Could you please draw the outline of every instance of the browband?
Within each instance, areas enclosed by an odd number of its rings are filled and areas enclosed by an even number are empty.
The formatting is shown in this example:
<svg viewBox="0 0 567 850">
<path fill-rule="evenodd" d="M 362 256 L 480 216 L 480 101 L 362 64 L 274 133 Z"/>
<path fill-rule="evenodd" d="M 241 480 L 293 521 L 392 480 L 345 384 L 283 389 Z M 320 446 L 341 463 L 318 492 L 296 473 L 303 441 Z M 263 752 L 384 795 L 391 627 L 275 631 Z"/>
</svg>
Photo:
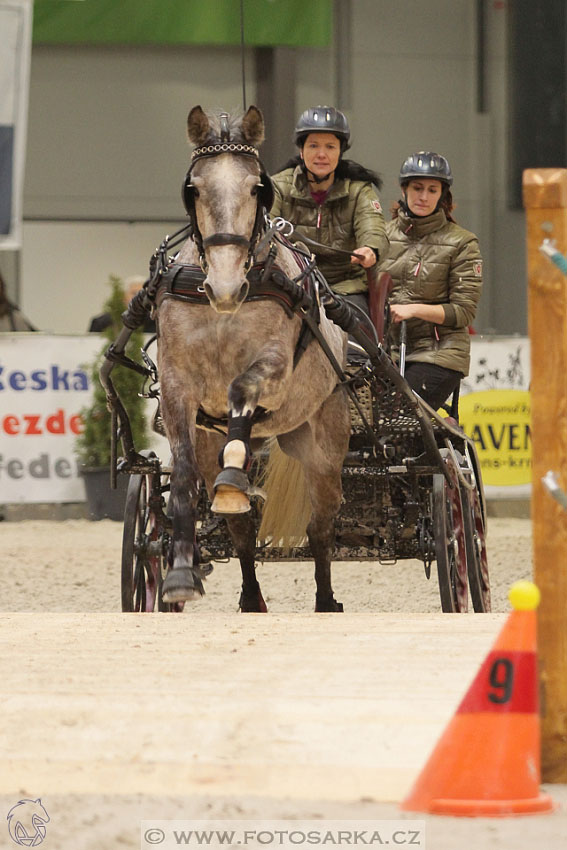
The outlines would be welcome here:
<svg viewBox="0 0 567 850">
<path fill-rule="evenodd" d="M 234 153 L 238 153 L 259 158 L 259 151 L 254 147 L 250 145 L 234 143 L 218 143 L 200 147 L 193 150 L 191 157 L 192 161 L 197 158 L 203 156 L 211 156 L 225 152 Z"/>
</svg>

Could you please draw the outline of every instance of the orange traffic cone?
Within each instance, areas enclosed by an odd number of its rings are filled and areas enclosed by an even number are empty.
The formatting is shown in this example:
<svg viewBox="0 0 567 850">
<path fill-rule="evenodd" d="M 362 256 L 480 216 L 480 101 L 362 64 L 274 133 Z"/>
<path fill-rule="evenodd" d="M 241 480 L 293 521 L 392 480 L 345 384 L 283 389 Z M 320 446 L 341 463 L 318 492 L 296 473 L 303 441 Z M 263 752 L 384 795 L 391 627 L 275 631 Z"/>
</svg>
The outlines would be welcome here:
<svg viewBox="0 0 567 850">
<path fill-rule="evenodd" d="M 402 802 L 401 808 L 405 810 L 457 816 L 496 816 L 548 812 L 554 808 L 550 797 L 539 792 L 540 776 L 540 740 L 538 686 L 536 646 L 536 609 L 539 602 L 539 590 L 530 582 L 517 582 L 510 590 L 509 597 L 514 607 L 477 675 L 418 778 L 408 797 Z"/>
</svg>

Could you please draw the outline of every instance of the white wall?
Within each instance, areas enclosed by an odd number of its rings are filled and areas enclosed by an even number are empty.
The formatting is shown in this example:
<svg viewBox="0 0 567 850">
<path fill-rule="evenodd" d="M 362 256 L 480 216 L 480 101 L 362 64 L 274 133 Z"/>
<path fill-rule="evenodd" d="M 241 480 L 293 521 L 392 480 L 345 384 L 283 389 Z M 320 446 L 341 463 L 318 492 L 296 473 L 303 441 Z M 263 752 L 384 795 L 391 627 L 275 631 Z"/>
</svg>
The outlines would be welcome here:
<svg viewBox="0 0 567 850">
<path fill-rule="evenodd" d="M 147 274 L 149 257 L 164 237 L 186 222 L 180 194 L 182 180 L 189 163 L 189 148 L 186 137 L 186 118 L 190 108 L 199 102 L 206 108 L 241 109 L 240 51 L 230 48 L 112 48 L 40 47 L 33 50 L 22 266 L 21 307 L 38 327 L 60 333 L 85 332 L 92 316 L 99 313 L 108 293 L 107 282 L 109 275 Z M 305 51 L 299 62 L 299 96 L 305 104 L 329 99 L 329 52 L 324 50 Z M 247 104 L 254 102 L 253 56 L 247 54 Z M 127 218 L 131 221 L 71 221 L 83 218 L 98 219 Z"/>
<path fill-rule="evenodd" d="M 69 223 L 29 222 L 24 225 L 22 309 L 36 327 L 58 333 L 85 333 L 92 317 L 101 313 L 103 303 L 111 292 L 107 284 L 110 274 L 124 279 L 132 275 L 147 275 L 150 256 L 166 234 L 173 231 L 172 224 L 146 223 Z"/>
<path fill-rule="evenodd" d="M 185 123 L 190 106 L 241 108 L 240 53 L 237 48 L 107 48 L 45 47 L 33 48 L 21 287 L 23 308 L 40 327 L 63 332 L 82 332 L 105 298 L 107 275 L 145 274 L 150 255 L 163 236 L 184 222 L 179 187 L 188 163 Z M 507 211 L 505 193 L 506 137 L 506 9 L 487 3 L 489 31 L 487 79 L 489 111 L 481 116 L 476 110 L 476 64 L 475 3 L 471 0 L 431 0 L 426 4 L 410 0 L 352 0 L 351 81 L 349 103 L 337 104 L 348 113 L 353 133 L 352 157 L 381 173 L 385 182 L 382 198 L 385 208 L 398 198 L 397 175 L 404 156 L 418 149 L 433 148 L 448 156 L 455 174 L 456 219 L 478 234 L 486 261 L 486 283 L 476 328 L 493 327 L 502 332 L 526 332 L 523 213 Z M 296 92 L 274 91 L 277 99 L 294 97 L 298 113 L 311 104 L 334 101 L 336 70 L 333 66 L 333 50 L 297 50 Z M 52 221 L 53 218 L 122 218 L 149 223 L 84 223 Z M 247 101 L 254 102 L 253 57 L 247 52 Z"/>
<path fill-rule="evenodd" d="M 125 47 L 37 47 L 32 51 L 28 154 L 25 196 L 27 217 L 130 217 L 134 219 L 179 217 L 183 212 L 179 201 L 182 177 L 188 165 L 190 149 L 186 137 L 186 118 L 191 107 L 198 103 L 212 107 L 239 108 L 242 104 L 239 51 L 231 48 Z M 255 94 L 250 80 L 250 99 Z"/>
<path fill-rule="evenodd" d="M 471 144 L 471 124 L 474 119 L 474 3 L 469 0 L 438 0 L 425 6 L 412 0 L 399 0 L 395 3 L 358 0 L 352 5 L 356 12 L 353 23 L 353 63 L 352 120 L 355 143 L 352 150 L 364 161 L 373 161 L 383 175 L 385 183 L 384 200 L 388 204 L 399 197 L 397 179 L 401 163 L 406 156 L 418 150 L 435 150 L 446 155 L 452 165 L 459 204 L 469 218 L 473 192 L 470 178 Z"/>
<path fill-rule="evenodd" d="M 186 137 L 186 118 L 190 108 L 198 103 L 211 107 L 240 108 L 242 101 L 240 85 L 240 54 L 236 49 L 174 48 L 105 48 L 43 47 L 33 48 L 26 181 L 24 238 L 22 257 L 22 306 L 26 314 L 41 328 L 59 332 L 84 332 L 108 295 L 108 275 L 147 274 L 149 257 L 167 233 L 173 232 L 186 221 L 179 189 L 189 162 L 190 149 Z M 253 80 L 247 86 L 253 98 Z M 96 219 L 86 222 L 71 221 L 84 218 Z"/>
</svg>

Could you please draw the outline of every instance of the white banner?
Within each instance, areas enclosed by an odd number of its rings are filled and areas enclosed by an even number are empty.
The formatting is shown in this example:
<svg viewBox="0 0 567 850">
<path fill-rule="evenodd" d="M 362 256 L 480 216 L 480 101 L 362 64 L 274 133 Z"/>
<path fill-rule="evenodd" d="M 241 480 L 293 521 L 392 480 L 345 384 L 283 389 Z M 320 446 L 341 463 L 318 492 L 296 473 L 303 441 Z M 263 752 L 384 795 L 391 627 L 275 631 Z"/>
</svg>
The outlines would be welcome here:
<svg viewBox="0 0 567 850">
<path fill-rule="evenodd" d="M 21 248 L 23 195 L 30 69 L 32 26 L 32 0 L 0 0 L 0 215 L 0 250 L 16 250 Z"/>
<path fill-rule="evenodd" d="M 81 427 L 79 411 L 90 403 L 92 390 L 85 366 L 101 348 L 101 341 L 97 333 L 87 337 L 61 337 L 38 333 L 0 334 L 0 504 L 81 502 L 85 500 L 84 482 L 78 475 L 74 444 Z"/>
<path fill-rule="evenodd" d="M 92 392 L 85 366 L 101 348 L 99 334 L 80 336 L 57 336 L 40 333 L 2 333 L 0 337 L 0 505 L 22 502 L 49 503 L 81 502 L 85 500 L 84 482 L 79 476 L 74 448 L 80 426 L 79 411 L 90 404 Z M 462 383 L 460 406 L 461 425 L 475 441 L 481 465 L 486 494 L 490 498 L 500 497 L 525 498 L 531 492 L 531 444 L 529 422 L 530 347 L 527 337 L 472 339 L 471 374 Z M 165 464 L 170 460 L 167 440 L 152 435 L 151 446 Z M 153 415 L 156 403 L 148 401 L 148 417 Z"/>
<path fill-rule="evenodd" d="M 88 373 L 88 365 L 105 345 L 99 334 L 92 333 L 84 336 L 54 335 L 39 333 L 0 333 L 0 504 L 31 503 L 69 503 L 84 502 L 86 498 L 84 480 L 79 476 L 75 447 L 76 437 L 81 430 L 80 411 L 91 404 L 93 388 Z M 166 464 L 169 460 L 169 443 L 149 430 L 149 445 Z M 152 419 L 156 406 L 155 400 L 147 400 L 148 423 Z"/>
</svg>

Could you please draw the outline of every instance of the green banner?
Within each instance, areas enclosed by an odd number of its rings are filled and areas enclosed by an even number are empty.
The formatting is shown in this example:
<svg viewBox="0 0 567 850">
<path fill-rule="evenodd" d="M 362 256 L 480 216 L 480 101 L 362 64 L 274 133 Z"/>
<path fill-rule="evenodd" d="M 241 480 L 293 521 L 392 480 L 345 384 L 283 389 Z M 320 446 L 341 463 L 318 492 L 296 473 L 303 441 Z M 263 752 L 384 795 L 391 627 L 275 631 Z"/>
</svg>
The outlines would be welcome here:
<svg viewBox="0 0 567 850">
<path fill-rule="evenodd" d="M 36 0 L 34 5 L 33 44 L 165 44 L 238 45 L 241 40 L 241 0 Z M 328 46 L 331 40 L 332 20 L 331 0 L 243 0 L 244 41 L 247 46 Z"/>
</svg>

